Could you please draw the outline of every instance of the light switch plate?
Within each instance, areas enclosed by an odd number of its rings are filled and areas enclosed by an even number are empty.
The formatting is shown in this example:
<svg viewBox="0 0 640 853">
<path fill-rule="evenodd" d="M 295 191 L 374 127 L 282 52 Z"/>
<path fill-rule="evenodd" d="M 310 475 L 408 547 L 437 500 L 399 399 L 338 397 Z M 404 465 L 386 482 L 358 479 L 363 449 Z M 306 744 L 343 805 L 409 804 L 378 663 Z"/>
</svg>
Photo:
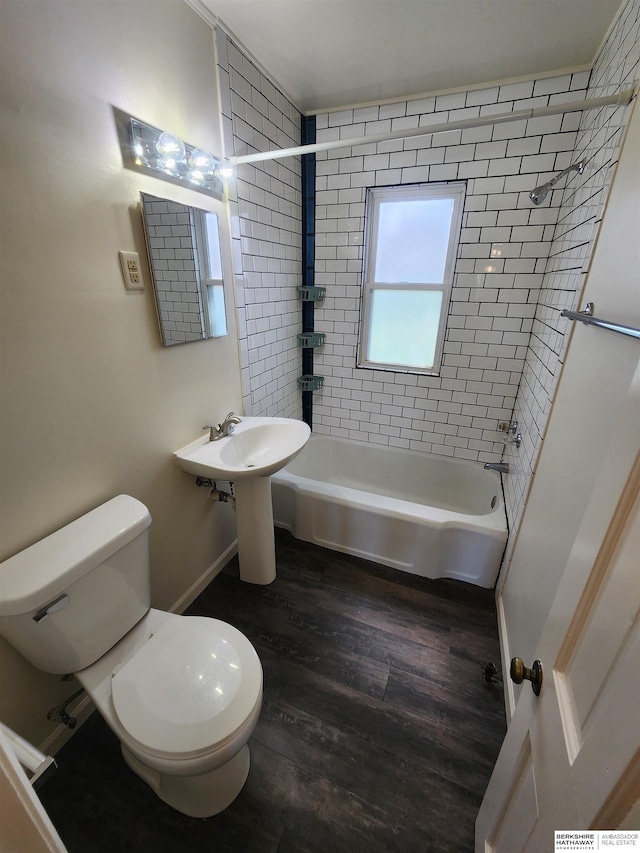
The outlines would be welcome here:
<svg viewBox="0 0 640 853">
<path fill-rule="evenodd" d="M 120 251 L 119 255 L 125 287 L 130 290 L 144 290 L 144 285 L 141 269 L 139 254 L 135 252 L 128 252 Z"/>
</svg>

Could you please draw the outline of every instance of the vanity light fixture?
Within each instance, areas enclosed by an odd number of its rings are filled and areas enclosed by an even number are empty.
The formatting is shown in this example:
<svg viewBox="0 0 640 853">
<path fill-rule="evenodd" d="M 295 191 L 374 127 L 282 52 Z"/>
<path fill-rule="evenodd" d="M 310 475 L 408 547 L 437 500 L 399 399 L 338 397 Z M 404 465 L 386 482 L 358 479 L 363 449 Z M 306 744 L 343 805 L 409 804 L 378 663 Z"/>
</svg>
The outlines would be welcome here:
<svg viewBox="0 0 640 853">
<path fill-rule="evenodd" d="M 233 168 L 228 163 L 222 164 L 220 160 L 206 150 L 188 145 L 175 134 L 158 129 L 130 116 L 131 164 L 136 167 L 150 170 L 168 180 L 186 185 L 195 190 L 223 198 L 223 179 L 233 176 Z"/>
</svg>

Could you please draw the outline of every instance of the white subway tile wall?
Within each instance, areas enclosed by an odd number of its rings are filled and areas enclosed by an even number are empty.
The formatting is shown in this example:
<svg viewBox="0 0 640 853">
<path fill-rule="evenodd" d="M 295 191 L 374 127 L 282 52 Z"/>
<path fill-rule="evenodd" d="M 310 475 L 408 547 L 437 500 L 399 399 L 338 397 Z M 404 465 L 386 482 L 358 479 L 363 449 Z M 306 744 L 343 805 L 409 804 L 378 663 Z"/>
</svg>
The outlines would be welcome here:
<svg viewBox="0 0 640 853">
<path fill-rule="evenodd" d="M 161 322 L 165 346 L 203 339 L 203 324 L 201 300 L 197 278 L 197 256 L 195 248 L 189 207 L 172 201 L 146 196 L 145 206 L 148 249 L 154 277 L 157 307 Z"/>
<path fill-rule="evenodd" d="M 296 289 L 301 283 L 302 251 L 301 175 L 300 158 L 241 165 L 237 177 L 229 186 L 233 257 L 244 409 L 246 415 L 301 417 L 302 405 L 297 379 L 301 371 L 301 353 L 296 336 L 301 330 L 301 308 Z M 225 155 L 238 155 L 300 145 L 301 116 L 295 107 L 221 29 L 216 29 L 216 44 Z"/>
<path fill-rule="evenodd" d="M 574 131 L 575 142 L 573 162 L 584 159 L 587 165 L 582 176 L 574 175 L 565 188 L 553 191 L 559 198 L 559 212 L 544 262 L 544 272 L 514 414 L 521 427 L 523 442 L 519 450 L 507 445 L 505 458 L 510 462 L 511 474 L 504 479 L 511 530 L 516 532 L 520 524 L 532 475 L 535 469 L 565 354 L 571 323 L 559 316 L 563 308 L 578 310 L 582 307 L 579 302 L 608 191 L 631 108 L 609 107 L 587 111 L 577 115 L 565 115 L 560 135 Z M 586 95 L 592 99 L 633 87 L 639 76 L 640 48 L 640 0 L 629 0 L 597 58 Z M 553 144 L 553 137 L 543 137 L 543 143 Z"/>
<path fill-rule="evenodd" d="M 570 163 L 576 143 L 576 124 L 562 125 L 562 116 L 544 118 L 368 145 L 318 154 L 316 192 L 316 283 L 327 288 L 326 299 L 316 310 L 316 329 L 326 334 L 326 344 L 316 355 L 316 372 L 326 375 L 323 390 L 314 395 L 314 429 L 318 432 L 474 460 L 497 460 L 504 445 L 496 424 L 511 417 L 525 362 L 540 289 L 560 203 L 558 193 L 541 212 L 532 206 L 527 192 Z M 356 368 L 366 187 L 462 179 L 467 181 L 467 194 L 442 367 L 438 378 Z M 536 106 L 548 104 L 552 93 L 564 92 L 568 101 L 585 94 L 588 76 L 578 74 L 394 104 L 318 115 L 318 140 L 364 136 L 401 127 L 415 127 L 529 108 L 533 94 Z"/>
</svg>

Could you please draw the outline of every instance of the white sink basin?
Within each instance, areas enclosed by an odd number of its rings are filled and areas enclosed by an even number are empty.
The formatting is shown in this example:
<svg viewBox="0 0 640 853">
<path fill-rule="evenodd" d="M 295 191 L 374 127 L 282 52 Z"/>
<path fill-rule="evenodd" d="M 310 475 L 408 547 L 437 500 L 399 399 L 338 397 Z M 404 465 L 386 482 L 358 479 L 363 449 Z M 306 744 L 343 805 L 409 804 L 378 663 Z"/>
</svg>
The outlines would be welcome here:
<svg viewBox="0 0 640 853">
<path fill-rule="evenodd" d="M 310 437 L 310 430 L 307 424 L 296 419 L 265 417 L 244 417 L 231 435 L 212 442 L 207 434 L 177 451 L 173 454 L 181 468 L 186 472 L 197 476 L 234 482 L 242 478 L 267 477 L 284 467 L 304 446 Z"/>
</svg>

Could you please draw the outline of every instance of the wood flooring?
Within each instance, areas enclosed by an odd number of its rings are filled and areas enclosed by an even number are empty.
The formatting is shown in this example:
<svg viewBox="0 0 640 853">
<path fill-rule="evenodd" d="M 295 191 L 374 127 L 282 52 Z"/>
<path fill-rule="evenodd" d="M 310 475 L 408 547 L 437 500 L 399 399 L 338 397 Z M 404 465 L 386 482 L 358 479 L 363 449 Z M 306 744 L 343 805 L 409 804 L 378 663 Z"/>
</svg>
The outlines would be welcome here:
<svg viewBox="0 0 640 853">
<path fill-rule="evenodd" d="M 187 614 L 212 616 L 232 623 L 252 640 L 264 668 L 264 704 L 259 722 L 250 743 L 251 771 L 242 793 L 224 813 L 205 820 L 191 819 L 167 807 L 123 762 L 117 740 L 95 712 L 57 756 L 58 769 L 38 792 L 70 853 L 181 853 L 472 853 L 475 818 L 506 730 L 502 686 L 485 682 L 482 667 L 490 661 L 500 666 L 493 592 L 451 581 L 430 581 L 301 542 L 277 530 L 277 580 L 266 588 L 241 583 L 235 559 L 194 602 Z"/>
</svg>

